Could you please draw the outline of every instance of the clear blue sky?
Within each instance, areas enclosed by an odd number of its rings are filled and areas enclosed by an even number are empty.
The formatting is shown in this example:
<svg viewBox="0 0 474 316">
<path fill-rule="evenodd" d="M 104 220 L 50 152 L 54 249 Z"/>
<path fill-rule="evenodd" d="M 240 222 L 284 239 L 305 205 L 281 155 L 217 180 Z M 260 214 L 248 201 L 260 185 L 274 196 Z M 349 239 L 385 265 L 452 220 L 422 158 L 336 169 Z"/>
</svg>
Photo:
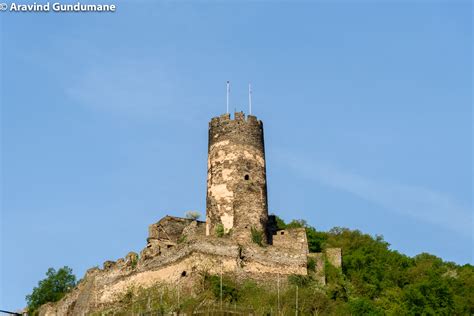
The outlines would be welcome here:
<svg viewBox="0 0 474 316">
<path fill-rule="evenodd" d="M 177 2 L 140 1 L 117 2 L 117 13 L 82 14 L 48 13 L 39 14 L 1 13 L 2 90 L 1 95 L 2 168 L 1 243 L 1 308 L 15 309 L 25 305 L 24 298 L 51 267 L 70 266 L 80 279 L 87 268 L 122 257 L 131 250 L 139 252 L 146 244 L 147 226 L 167 214 L 181 216 L 188 210 L 205 211 L 207 140 L 207 124 L 211 117 L 225 113 L 225 81 L 232 80 L 231 108 L 247 111 L 247 82 L 254 84 L 254 113 L 265 123 L 269 201 L 269 209 L 285 219 L 303 218 L 322 231 L 338 225 L 384 236 L 394 249 L 412 256 L 425 251 L 461 264 L 473 262 L 472 223 L 472 119 L 472 7 L 470 1 L 419 1 L 410 1 L 230 2 L 209 1 Z"/>
</svg>

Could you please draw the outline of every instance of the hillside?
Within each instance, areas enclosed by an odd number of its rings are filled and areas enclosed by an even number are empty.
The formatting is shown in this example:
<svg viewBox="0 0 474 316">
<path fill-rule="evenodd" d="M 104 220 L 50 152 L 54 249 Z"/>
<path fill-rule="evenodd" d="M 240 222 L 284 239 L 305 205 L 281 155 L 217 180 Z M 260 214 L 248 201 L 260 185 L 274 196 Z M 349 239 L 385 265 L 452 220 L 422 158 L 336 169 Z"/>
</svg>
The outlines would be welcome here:
<svg viewBox="0 0 474 316">
<path fill-rule="evenodd" d="M 296 308 L 303 315 L 470 315 L 474 313 L 474 267 L 470 265 L 460 266 L 451 262 L 446 262 L 433 255 L 423 253 L 412 258 L 389 249 L 389 244 L 380 236 L 373 237 L 356 230 L 336 227 L 327 232 L 318 231 L 301 220 L 295 220 L 287 224 L 277 216 L 278 229 L 306 228 L 310 252 L 320 252 L 329 247 L 341 247 L 343 254 L 343 262 L 342 269 L 335 268 L 326 260 L 324 269 L 326 277 L 326 285 L 322 285 L 311 271 L 316 269 L 314 262 L 308 261 L 308 275 L 292 275 L 270 282 L 258 282 L 251 280 L 238 280 L 231 274 L 224 274 L 221 279 L 219 274 L 201 273 L 199 282 L 190 290 L 183 287 L 157 284 L 146 289 L 130 287 L 126 293 L 120 297 L 117 304 L 103 308 L 100 313 L 121 313 L 125 314 L 158 311 L 164 312 L 179 311 L 188 313 L 199 311 L 205 314 L 226 310 L 236 312 L 243 315 L 252 312 L 259 315 L 276 314 L 279 310 L 282 315 L 294 314 Z"/>
</svg>

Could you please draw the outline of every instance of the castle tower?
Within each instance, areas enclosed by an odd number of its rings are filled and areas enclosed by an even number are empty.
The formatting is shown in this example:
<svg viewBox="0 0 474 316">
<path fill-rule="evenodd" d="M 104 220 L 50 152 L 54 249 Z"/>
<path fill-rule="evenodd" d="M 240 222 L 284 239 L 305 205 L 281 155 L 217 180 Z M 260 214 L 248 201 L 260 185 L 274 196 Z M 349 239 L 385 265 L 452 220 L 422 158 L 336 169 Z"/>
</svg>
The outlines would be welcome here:
<svg viewBox="0 0 474 316">
<path fill-rule="evenodd" d="M 230 113 L 212 119 L 209 124 L 208 172 L 207 185 L 206 214 L 206 235 L 216 235 L 216 231 L 223 228 L 225 233 L 231 232 L 233 237 L 238 240 L 249 241 L 252 227 L 265 234 L 268 218 L 266 171 L 264 145 L 263 124 L 254 116 L 250 115 L 246 116 L 240 111 L 231 120 Z"/>
</svg>

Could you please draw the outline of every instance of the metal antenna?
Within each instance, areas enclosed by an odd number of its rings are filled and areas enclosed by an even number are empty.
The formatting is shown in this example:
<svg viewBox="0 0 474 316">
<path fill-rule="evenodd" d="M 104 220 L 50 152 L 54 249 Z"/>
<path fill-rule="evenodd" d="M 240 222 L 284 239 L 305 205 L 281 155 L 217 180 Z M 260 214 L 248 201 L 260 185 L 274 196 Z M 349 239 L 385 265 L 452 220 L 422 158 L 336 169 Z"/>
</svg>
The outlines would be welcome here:
<svg viewBox="0 0 474 316">
<path fill-rule="evenodd" d="M 249 92 L 248 90 L 249 96 L 249 113 L 251 116 L 252 112 L 252 94 L 251 85 L 249 82 Z"/>
<path fill-rule="evenodd" d="M 229 101 L 230 87 L 230 83 L 231 82 L 227 81 L 227 92 L 226 107 L 226 112 L 228 115 L 229 111 Z"/>
</svg>

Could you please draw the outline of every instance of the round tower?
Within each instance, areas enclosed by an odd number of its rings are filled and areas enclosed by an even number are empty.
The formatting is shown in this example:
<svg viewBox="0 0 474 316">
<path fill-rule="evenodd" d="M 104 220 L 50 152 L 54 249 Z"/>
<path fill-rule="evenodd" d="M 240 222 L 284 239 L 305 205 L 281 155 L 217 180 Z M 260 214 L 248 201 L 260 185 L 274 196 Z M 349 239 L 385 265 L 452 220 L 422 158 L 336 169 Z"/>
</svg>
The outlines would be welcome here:
<svg viewBox="0 0 474 316">
<path fill-rule="evenodd" d="M 254 116 L 250 115 L 246 117 L 242 112 L 237 112 L 232 120 L 229 113 L 211 119 L 209 126 L 208 165 L 206 212 L 206 235 L 218 235 L 224 233 L 231 233 L 236 240 L 250 241 L 251 230 L 254 229 L 260 232 L 265 236 L 268 218 L 266 171 L 264 145 L 263 124 Z"/>
</svg>

